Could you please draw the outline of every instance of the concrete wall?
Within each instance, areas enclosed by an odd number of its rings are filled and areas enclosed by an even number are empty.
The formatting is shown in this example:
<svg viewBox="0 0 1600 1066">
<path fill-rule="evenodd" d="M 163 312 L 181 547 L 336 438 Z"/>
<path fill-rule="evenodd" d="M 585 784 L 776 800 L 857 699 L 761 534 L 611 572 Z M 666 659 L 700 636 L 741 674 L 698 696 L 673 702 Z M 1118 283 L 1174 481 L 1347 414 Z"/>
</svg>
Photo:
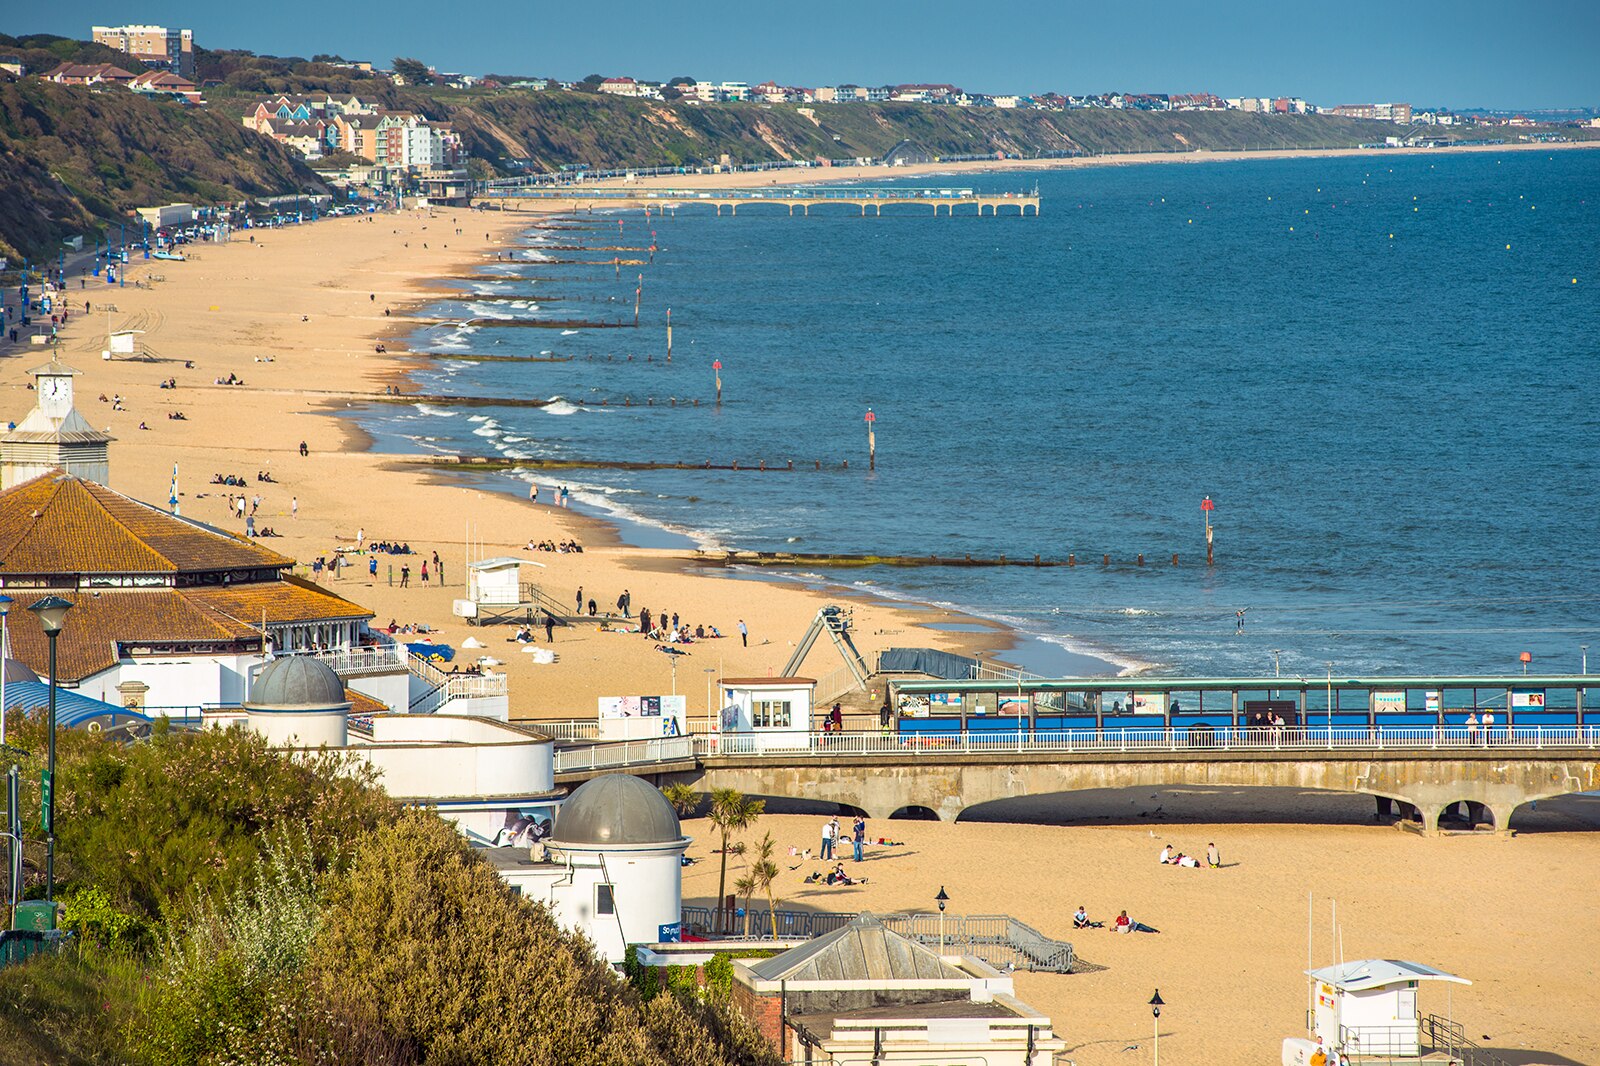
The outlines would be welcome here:
<svg viewBox="0 0 1600 1066">
<path fill-rule="evenodd" d="M 1179 757 L 1166 753 L 1120 755 L 1115 758 L 1038 754 L 840 758 L 799 757 L 789 765 L 774 765 L 774 758 L 709 757 L 696 774 L 678 776 L 706 790 L 730 786 L 750 795 L 802 798 L 860 808 L 873 818 L 885 818 L 904 807 L 922 806 L 951 821 L 967 808 L 995 800 L 1082 790 L 1183 785 L 1293 788 L 1363 793 L 1416 806 L 1426 831 L 1433 832 L 1445 807 L 1464 800 L 1480 803 L 1492 814 L 1496 830 L 1504 831 L 1515 807 L 1531 800 L 1600 789 L 1600 753 L 1566 756 L 1535 751 L 1516 753 L 1500 751 L 1401 754 L 1379 751 L 1315 759 L 1304 752 L 1196 752 Z"/>
<path fill-rule="evenodd" d="M 374 743 L 350 748 L 382 772 L 382 785 L 391 795 L 419 799 L 428 798 L 525 796 L 553 790 L 553 743 L 539 734 L 476 717 L 448 715 L 380 715 L 373 718 Z"/>
</svg>

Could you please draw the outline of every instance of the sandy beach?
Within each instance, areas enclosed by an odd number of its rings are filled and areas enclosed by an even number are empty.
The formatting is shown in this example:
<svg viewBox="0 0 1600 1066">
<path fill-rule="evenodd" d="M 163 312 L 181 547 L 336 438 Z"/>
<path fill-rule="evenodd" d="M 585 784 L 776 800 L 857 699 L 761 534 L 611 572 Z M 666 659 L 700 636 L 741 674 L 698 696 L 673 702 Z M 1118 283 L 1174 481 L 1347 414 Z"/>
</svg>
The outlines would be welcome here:
<svg viewBox="0 0 1600 1066">
<path fill-rule="evenodd" d="M 1070 975 L 1018 973 L 1017 994 L 1050 1016 L 1069 1049 L 1059 1062 L 1088 1066 L 1149 1063 L 1153 1026 L 1147 1002 L 1157 987 L 1167 1004 L 1160 1021 L 1163 1063 L 1276 1064 L 1283 1037 L 1305 1035 L 1308 892 L 1315 896 L 1314 966 L 1332 962 L 1331 912 L 1336 900 L 1344 959 L 1397 958 L 1424 962 L 1471 979 L 1472 987 L 1422 989 L 1423 1013 L 1454 1013 L 1470 1037 L 1515 1066 L 1600 1063 L 1588 1035 L 1593 1008 L 1585 989 L 1597 976 L 1600 920 L 1586 901 L 1600 835 L 1572 829 L 1578 822 L 1551 816 L 1548 830 L 1507 839 L 1451 837 L 1431 839 L 1368 824 L 1170 824 L 1133 815 L 1116 819 L 1140 824 L 1070 826 L 893 821 L 869 823 L 869 836 L 901 843 L 867 848 L 865 863 L 844 865 L 867 884 L 839 887 L 802 883 L 822 862 L 787 856 L 789 847 L 817 850 L 824 816 L 764 815 L 747 842 L 770 830 L 779 847 L 778 907 L 797 910 L 936 913 L 932 899 L 942 886 L 951 898 L 948 914 L 1010 914 L 1051 937 L 1071 941 L 1078 956 L 1104 970 Z M 711 906 L 718 887 L 717 841 L 704 818 L 684 822 L 696 863 L 685 871 L 684 903 Z M 1079 904 L 1108 926 L 1122 909 L 1160 934 L 1117 935 L 1103 928 L 1072 932 L 1072 914 Z M 1211 841 L 1220 848 L 1224 869 L 1185 870 L 1156 864 L 1163 844 L 1202 855 Z M 1288 818 L 1341 817 L 1341 798 L 1305 794 L 1283 800 Z M 1031 816 L 1050 817 L 1051 797 L 1028 801 Z M 1148 814 L 1158 805 L 1141 795 L 1130 800 Z M 731 859 L 729 885 L 743 866 Z"/>
<path fill-rule="evenodd" d="M 431 279 L 468 274 L 512 243 L 531 215 L 443 208 L 321 222 L 193 248 L 189 263 L 134 262 L 129 275 L 150 287 L 72 286 L 59 359 L 79 369 L 78 410 L 112 434 L 111 487 L 145 501 L 165 502 L 176 463 L 182 513 L 242 534 L 212 474 L 238 473 L 263 500 L 255 522 L 283 536 L 265 543 L 304 562 L 365 539 L 405 541 L 416 550 L 409 589 L 388 583 L 405 558 L 380 555 L 376 581 L 361 564 L 330 585 L 387 621 L 428 623 L 449 644 L 477 635 L 509 674 L 514 718 L 593 718 L 601 694 L 687 692 L 691 717 L 704 713 L 708 677 L 777 673 L 818 607 L 839 597 L 790 583 L 728 578 L 693 567 L 686 551 L 627 547 L 608 523 L 548 504 L 552 479 L 541 479 L 541 503 L 473 488 L 380 451 L 343 414 L 373 402 L 418 362 L 400 351 L 407 309 L 437 290 Z M 1090 825 L 874 822 L 869 833 L 904 843 L 869 849 L 868 885 L 834 890 L 800 883 L 819 864 L 783 859 L 779 906 L 835 911 L 929 910 L 941 884 L 953 898 L 952 914 L 1009 914 L 1076 945 L 1081 957 L 1106 969 L 1074 976 L 1018 974 L 1018 993 L 1051 1016 L 1080 1066 L 1149 1062 L 1151 990 L 1163 991 L 1162 1048 L 1174 1062 L 1273 1063 L 1282 1038 L 1304 1032 L 1307 892 L 1316 894 L 1315 963 L 1329 962 L 1329 901 L 1337 898 L 1345 957 L 1413 958 L 1472 978 L 1449 1002 L 1469 1033 L 1513 1064 L 1600 1063 L 1588 1035 L 1600 926 L 1590 899 L 1600 837 L 1578 820 L 1551 816 L 1516 838 L 1423 838 L 1366 823 L 1366 803 L 1291 805 L 1291 816 L 1276 824 L 1153 821 L 1142 797 L 1124 797 L 1136 810 Z M 469 535 L 478 554 L 533 557 L 546 568 L 523 572 L 563 603 L 582 593 L 609 609 L 625 588 L 638 606 L 720 628 L 729 638 L 692 645 L 676 673 L 648 640 L 589 627 L 557 630 L 555 665 L 537 666 L 505 640 L 510 628 L 470 629 L 450 614 L 460 594 Z M 889 646 L 926 646 L 991 656 L 1013 645 L 1009 631 L 953 632 L 925 628 L 954 614 L 852 596 L 860 645 L 867 654 Z M 49 358 L 41 347 L 0 345 L 0 397 L 6 419 L 18 420 L 36 403 L 26 371 Z M 688 820 L 696 864 L 685 871 L 685 903 L 709 904 L 716 891 L 717 859 L 707 823 Z M 1072 910 L 1082 902 L 1102 922 L 1124 907 L 1160 935 L 1069 934 Z M 877 178 L 999 169 L 985 165 L 789 172 L 778 181 Z M 816 847 L 821 815 L 764 816 L 781 850 Z M 1162 844 L 1202 853 L 1213 840 L 1228 868 L 1186 872 L 1155 865 Z M 107 329 L 139 329 L 153 360 L 101 360 Z M 1236 156 L 1200 154 L 1019 163 L 1005 169 L 1230 159 Z M 651 179 L 669 185 L 750 185 L 750 174 Z M 583 554 L 524 553 L 525 542 L 572 539 L 586 545 Z M 1063 821 L 1047 797 L 1008 812 L 1038 822 Z M 815 677 L 841 665 L 820 643 L 804 670 Z M 418 564 L 438 552 L 446 581 L 421 584 Z M 1425 990 L 1423 1010 L 1446 1012 L 1445 993 Z M 1540 145 L 1491 149 L 1552 151 L 1575 146 Z M 750 647 L 740 646 L 738 620 L 750 626 Z M 1249 158 L 1351 153 L 1251 153 Z"/>
<path fill-rule="evenodd" d="M 537 667 L 509 638 L 511 627 L 471 628 L 451 614 L 451 601 L 461 595 L 468 538 L 477 557 L 514 555 L 539 562 L 522 573 L 560 603 L 573 604 L 578 588 L 605 613 L 627 589 L 634 605 L 719 629 L 726 637 L 695 644 L 677 661 L 677 691 L 689 694 L 691 717 L 704 713 L 708 676 L 763 676 L 779 672 L 819 606 L 840 597 L 784 582 L 723 578 L 692 564 L 692 551 L 627 548 L 608 523 L 551 505 L 555 477 L 542 479 L 539 505 L 508 493 L 483 491 L 374 450 L 351 420 L 339 416 L 406 382 L 409 359 L 394 338 L 413 327 L 402 315 L 441 278 L 470 274 L 528 225 L 528 216 L 440 209 L 341 219 L 238 236 L 230 244 L 193 246 L 187 263 L 134 260 L 125 288 L 94 278 L 66 294 L 72 313 L 57 356 L 84 373 L 75 386 L 79 411 L 113 435 L 111 486 L 142 500 L 165 503 L 176 463 L 182 513 L 242 535 L 245 524 L 227 512 L 228 487 L 209 484 L 214 474 L 239 474 L 263 499 L 255 523 L 282 536 L 265 542 L 307 564 L 357 540 L 407 542 L 417 556 L 379 555 L 377 579 L 368 576 L 366 554 L 336 580 L 324 573 L 320 580 L 376 612 L 376 623 L 425 623 L 438 641 L 455 645 L 475 635 L 508 674 L 515 718 L 593 718 L 600 694 L 668 693 L 674 686 L 672 662 L 644 638 L 585 625 L 556 630 L 556 664 Z M 917 627 L 916 622 L 961 620 L 948 612 L 900 608 L 859 595 L 852 600 L 860 646 L 867 655 L 890 645 L 926 646 L 990 655 L 1012 643 L 1009 631 L 943 632 Z M 0 372 L 6 419 L 19 420 L 35 404 L 27 371 L 48 358 L 42 348 L 20 345 L 4 348 Z M 108 329 L 137 329 L 153 360 L 102 360 Z M 831 649 L 818 645 L 805 667 L 813 677 L 843 668 Z M 583 543 L 582 555 L 523 551 L 528 541 Z M 741 646 L 736 627 L 742 618 L 750 630 L 749 647 Z M 397 588 L 404 563 L 411 566 L 410 588 Z M 430 583 L 419 580 L 422 560 L 429 561 Z M 443 565 L 443 584 L 431 559 L 435 551 Z M 257 483 L 257 472 L 270 472 L 274 484 Z M 234 374 L 243 385 L 217 384 Z"/>
</svg>

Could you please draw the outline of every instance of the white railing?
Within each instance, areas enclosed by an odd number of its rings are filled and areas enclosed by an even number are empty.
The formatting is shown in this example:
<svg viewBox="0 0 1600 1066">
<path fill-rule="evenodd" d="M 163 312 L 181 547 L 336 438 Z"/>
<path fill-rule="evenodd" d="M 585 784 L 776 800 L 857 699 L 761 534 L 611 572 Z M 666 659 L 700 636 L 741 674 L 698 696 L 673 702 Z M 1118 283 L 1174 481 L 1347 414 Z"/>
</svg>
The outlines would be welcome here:
<svg viewBox="0 0 1600 1066">
<path fill-rule="evenodd" d="M 599 722 L 596 718 L 587 720 L 524 720 L 518 723 L 536 729 L 557 741 L 594 741 L 599 739 Z"/>
<path fill-rule="evenodd" d="M 474 675 L 457 674 L 443 674 L 445 680 L 441 685 L 413 701 L 410 707 L 411 713 L 435 713 L 454 699 L 505 696 L 508 691 L 506 676 L 502 674 Z"/>
<path fill-rule="evenodd" d="M 558 773 L 687 760 L 694 759 L 696 751 L 696 738 L 684 736 L 680 737 L 666 737 L 595 745 L 559 751 L 554 754 L 554 772 Z"/>
<path fill-rule="evenodd" d="M 1381 728 L 1215 729 L 1209 732 L 1186 729 L 1111 729 L 1038 732 L 1014 731 L 970 731 L 965 733 L 855 732 L 824 733 L 734 732 L 694 736 L 696 755 L 758 756 L 778 760 L 839 756 L 988 754 L 1001 753 L 1115 754 L 1144 752 L 1287 751 L 1523 751 L 1547 749 L 1600 748 L 1600 725 L 1578 727 L 1495 727 L 1490 735 L 1461 727 Z"/>
<path fill-rule="evenodd" d="M 405 649 L 394 645 L 380 645 L 309 653 L 315 658 L 331 667 L 341 677 L 390 672 L 407 669 Z"/>
</svg>

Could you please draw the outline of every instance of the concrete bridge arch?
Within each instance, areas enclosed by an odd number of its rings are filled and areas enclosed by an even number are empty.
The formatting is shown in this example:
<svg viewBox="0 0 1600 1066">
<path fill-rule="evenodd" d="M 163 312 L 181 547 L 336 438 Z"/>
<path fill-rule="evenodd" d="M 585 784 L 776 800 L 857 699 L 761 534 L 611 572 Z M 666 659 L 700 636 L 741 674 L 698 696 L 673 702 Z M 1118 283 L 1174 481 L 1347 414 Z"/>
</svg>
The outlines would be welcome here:
<svg viewBox="0 0 1600 1066">
<path fill-rule="evenodd" d="M 1455 750 L 1434 752 L 1340 751 L 1321 753 L 1302 751 L 1217 751 L 1126 753 L 1113 756 L 1034 753 L 839 757 L 828 759 L 800 755 L 791 761 L 769 756 L 707 756 L 697 771 L 675 777 L 705 789 L 731 787 L 752 795 L 784 796 L 845 805 L 880 820 L 906 808 L 927 808 L 944 820 L 954 820 L 967 808 L 1002 799 L 1086 790 L 1190 785 L 1229 788 L 1271 787 L 1365 794 L 1415 807 L 1425 832 L 1436 832 L 1445 809 L 1467 800 L 1489 815 L 1497 832 L 1507 830 L 1513 810 L 1527 802 L 1600 788 L 1600 758 L 1590 751 L 1580 755 L 1538 751 Z"/>
</svg>

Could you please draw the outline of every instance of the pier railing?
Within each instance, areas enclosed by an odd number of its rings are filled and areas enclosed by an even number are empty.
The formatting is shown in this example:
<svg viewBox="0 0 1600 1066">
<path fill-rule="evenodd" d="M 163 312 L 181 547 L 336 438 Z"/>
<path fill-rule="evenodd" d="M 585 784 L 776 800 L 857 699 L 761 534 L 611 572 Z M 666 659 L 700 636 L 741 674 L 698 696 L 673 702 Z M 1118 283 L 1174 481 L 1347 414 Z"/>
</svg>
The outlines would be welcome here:
<svg viewBox="0 0 1600 1066">
<path fill-rule="evenodd" d="M 695 738 L 686 736 L 615 742 L 562 750 L 553 753 L 554 773 L 593 770 L 646 764 L 693 760 L 695 756 Z"/>
<path fill-rule="evenodd" d="M 1113 729 L 1027 732 L 994 730 L 940 733 L 882 732 L 726 732 L 693 736 L 697 756 L 752 756 L 776 759 L 896 755 L 1000 754 L 1009 753 L 1112 754 L 1151 752 L 1241 751 L 1333 751 L 1346 750 L 1447 751 L 1600 748 L 1600 726 L 1551 727 L 1547 726 L 1496 727 L 1489 731 L 1456 727 L 1401 728 L 1381 726 L 1373 728 L 1210 729 Z"/>
</svg>

